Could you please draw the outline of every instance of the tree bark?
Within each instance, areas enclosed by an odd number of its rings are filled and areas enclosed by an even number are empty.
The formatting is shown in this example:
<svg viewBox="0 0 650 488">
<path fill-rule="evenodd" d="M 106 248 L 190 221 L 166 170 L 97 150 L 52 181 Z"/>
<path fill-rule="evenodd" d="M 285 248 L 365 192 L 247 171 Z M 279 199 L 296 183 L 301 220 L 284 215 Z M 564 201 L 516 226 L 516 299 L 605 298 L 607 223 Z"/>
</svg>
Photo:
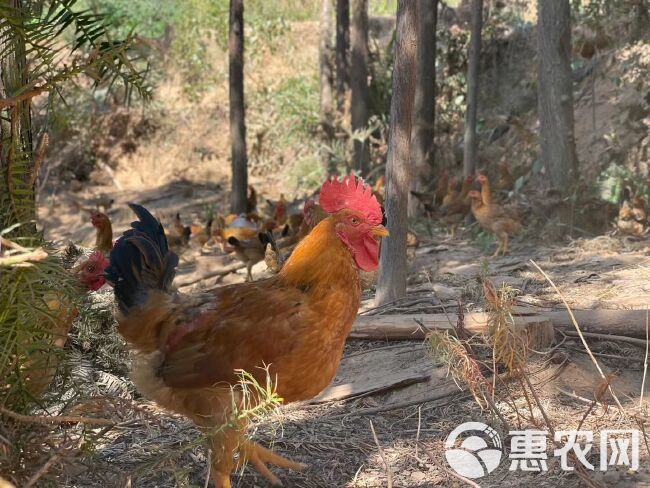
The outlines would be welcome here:
<svg viewBox="0 0 650 488">
<path fill-rule="evenodd" d="M 350 77 L 349 53 L 350 41 L 350 17 L 349 0 L 337 0 L 336 7 L 336 87 L 337 109 L 340 112 L 344 112 L 346 93 L 349 87 Z"/>
<path fill-rule="evenodd" d="M 18 100 L 14 105 L 0 111 L 0 230 L 17 223 L 28 224 L 36 219 L 36 206 L 34 184 L 36 179 L 33 153 L 31 115 L 31 99 Z M 0 51 L 5 51 L 0 60 L 0 99 L 13 98 L 28 82 L 28 72 L 25 45 L 21 37 L 15 37 L 8 28 L 0 32 Z M 20 12 L 24 7 L 22 0 L 5 0 L 6 6 Z M 35 225 L 22 225 L 20 231 L 21 235 L 36 235 Z M 14 44 L 10 48 L 9 43 Z"/>
<path fill-rule="evenodd" d="M 246 213 L 247 191 L 247 161 L 244 92 L 244 23 L 243 19 L 244 7 L 243 0 L 230 0 L 229 35 L 229 85 L 230 107 L 230 124 L 232 171 L 231 211 L 236 214 Z"/>
<path fill-rule="evenodd" d="M 411 168 L 410 158 L 411 152 L 411 138 L 416 72 L 417 28 L 417 3 L 411 0 L 399 0 L 397 12 L 396 48 L 392 82 L 392 90 L 389 137 L 386 173 L 386 192 L 385 205 L 390 236 L 382 242 L 378 283 L 375 301 L 378 305 L 395 300 L 406 295 L 407 261 L 406 250 L 408 226 L 407 213 Z"/>
<path fill-rule="evenodd" d="M 539 67 L 538 108 L 540 124 L 540 142 L 541 158 L 553 188 L 558 190 L 565 196 L 569 195 L 577 175 L 577 159 L 575 150 L 572 76 L 571 69 L 571 25 L 569 0 L 558 0 L 554 1 L 538 0 L 538 51 Z"/>
<path fill-rule="evenodd" d="M 367 0 L 354 0 L 351 34 L 351 127 L 353 131 L 366 130 L 369 116 L 368 60 L 368 5 Z M 369 146 L 367 138 L 363 140 L 353 140 L 353 167 L 360 172 L 362 176 L 367 174 L 369 167 Z"/>
<path fill-rule="evenodd" d="M 426 184 L 431 178 L 434 162 L 434 137 L 436 94 L 435 86 L 436 82 L 436 40 L 438 0 L 418 0 L 418 28 L 417 67 L 412 138 L 411 159 L 413 170 L 411 185 L 411 190 L 423 192 Z M 413 196 L 409 194 L 409 217 L 414 217 L 418 211 L 419 203 Z"/>
<path fill-rule="evenodd" d="M 467 94 L 464 137 L 463 166 L 464 175 L 473 175 L 476 169 L 477 145 L 476 129 L 477 117 L 478 82 L 481 45 L 482 18 L 483 8 L 483 0 L 472 0 L 471 25 L 471 32 L 468 62 L 467 87 Z"/>
<path fill-rule="evenodd" d="M 331 41 L 332 37 L 331 8 L 331 0 L 321 0 L 319 55 L 320 89 L 320 124 L 323 136 L 327 146 L 331 141 L 334 131 L 332 120 L 333 110 L 333 84 L 332 51 Z M 332 160 L 330 151 L 322 150 L 322 157 L 323 169 L 326 174 L 331 174 L 333 169 L 330 164 Z"/>
</svg>

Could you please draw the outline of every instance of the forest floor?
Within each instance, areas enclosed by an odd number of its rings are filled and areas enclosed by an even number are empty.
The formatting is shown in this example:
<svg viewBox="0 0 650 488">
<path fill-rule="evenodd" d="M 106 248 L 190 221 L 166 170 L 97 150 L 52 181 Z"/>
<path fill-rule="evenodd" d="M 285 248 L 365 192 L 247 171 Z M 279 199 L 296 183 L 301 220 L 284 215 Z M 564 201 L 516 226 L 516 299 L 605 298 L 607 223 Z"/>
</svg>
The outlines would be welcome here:
<svg viewBox="0 0 650 488">
<path fill-rule="evenodd" d="M 650 415 L 646 405 L 639 407 L 645 348 L 618 340 L 587 339 L 605 374 L 616 371 L 612 386 L 624 408 L 590 403 L 599 384 L 599 376 L 579 339 L 555 331 L 555 348 L 530 354 L 528 374 L 545 412 L 534 405 L 532 418 L 527 405 L 533 400 L 522 394 L 521 382 L 515 379 L 498 383 L 496 405 L 503 418 L 494 417 L 448 376 L 446 365 L 427 354 L 426 341 L 349 340 L 339 372 L 331 387 L 315 402 L 287 405 L 256 426 L 255 437 L 265 444 L 272 443 L 278 452 L 310 465 L 304 473 L 275 470 L 288 487 L 387 487 L 386 461 L 395 487 L 464 486 L 449 470 L 444 454 L 444 439 L 457 425 L 469 421 L 483 421 L 501 432 L 505 450 L 498 469 L 476 481 L 482 486 L 586 486 L 576 474 L 563 471 L 549 441 L 548 473 L 510 472 L 508 430 L 537 429 L 548 430 L 541 418 L 546 414 L 555 430 L 594 430 L 594 447 L 586 457 L 598 465 L 598 434 L 605 429 L 644 429 Z M 482 279 L 489 278 L 498 286 L 505 282 L 517 290 L 516 302 L 519 307 L 565 310 L 558 294 L 530 264 L 531 258 L 549 274 L 572 309 L 646 309 L 650 301 L 650 239 L 631 240 L 609 235 L 554 245 L 514 239 L 509 257 L 489 258 L 493 248 L 483 250 L 466 229 L 455 241 L 430 222 L 429 231 L 420 233 L 420 245 L 410 265 L 408 298 L 382 309 L 373 309 L 371 291 L 365 294 L 361 312 L 365 316 L 447 313 L 484 310 Z M 186 419 L 165 413 L 136 394 L 123 371 L 106 371 L 131 386 L 119 402 L 121 425 L 107 434 L 90 459 L 69 470 L 66 486 L 137 486 L 141 487 L 204 486 L 207 474 L 206 452 L 198 441 L 200 435 Z M 225 192 L 217 185 L 199 185 L 181 182 L 136 192 L 109 192 L 115 202 L 110 212 L 116 237 L 133 218 L 125 202 L 137 199 L 167 223 L 177 211 L 189 220 L 198 219 L 207 204 L 225 208 Z M 57 194 L 55 206 L 52 199 L 41 201 L 41 221 L 48 222 L 47 237 L 63 244 L 72 241 L 92 245 L 94 232 L 78 204 L 89 207 L 102 189 L 90 188 L 82 192 Z M 210 262 L 227 265 L 232 260 L 216 251 L 192 248 L 183 253 L 176 282 L 184 292 L 216 285 Z M 646 442 L 640 442 L 640 469 L 636 472 L 611 467 L 605 472 L 588 473 L 589 478 L 606 486 L 650 486 L 650 451 Z M 266 486 L 265 482 L 248 468 L 235 478 L 235 487 Z M 219 284 L 244 281 L 244 269 L 219 277 Z M 256 279 L 264 275 L 265 264 L 260 262 L 254 269 Z M 644 324 L 631 324 L 637 330 L 644 330 Z M 370 420 L 376 432 L 377 442 L 373 439 Z M 109 289 L 100 295 L 110 297 Z"/>
</svg>

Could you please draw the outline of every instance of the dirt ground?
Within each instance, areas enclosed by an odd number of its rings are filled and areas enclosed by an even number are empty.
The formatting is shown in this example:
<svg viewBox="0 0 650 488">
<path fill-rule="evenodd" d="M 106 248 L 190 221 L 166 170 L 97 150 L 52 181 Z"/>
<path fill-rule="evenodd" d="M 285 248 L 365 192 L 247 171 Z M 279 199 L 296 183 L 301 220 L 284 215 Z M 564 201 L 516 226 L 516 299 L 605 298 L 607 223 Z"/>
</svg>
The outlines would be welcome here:
<svg viewBox="0 0 650 488">
<path fill-rule="evenodd" d="M 545 411 L 534 406 L 531 418 L 519 380 L 498 383 L 495 403 L 501 418 L 480 407 L 470 394 L 456 386 L 441 361 L 427 355 L 424 341 L 349 340 L 338 375 L 329 390 L 333 399 L 285 406 L 256 426 L 255 439 L 310 467 L 302 473 L 276 470 L 287 487 L 387 487 L 389 474 L 394 487 L 464 486 L 451 472 L 444 458 L 444 439 L 457 425 L 469 421 L 483 421 L 500 431 L 508 452 L 507 430 L 538 428 L 547 430 L 542 419 L 545 412 L 556 430 L 574 430 L 585 416 L 582 429 L 643 429 L 648 417 L 647 405 L 639 406 L 645 348 L 619 341 L 587 339 L 605 373 L 617 371 L 612 386 L 624 408 L 623 413 L 609 400 L 609 408 L 598 403 L 586 414 L 600 378 L 579 340 L 557 332 L 553 349 L 531 354 L 528 373 Z M 467 311 L 482 310 L 483 295 L 480 277 L 489 277 L 495 284 L 508 283 L 517 290 L 517 305 L 563 309 L 558 295 L 528 261 L 533 258 L 550 276 L 573 309 L 619 309 L 646 308 L 650 300 L 650 240 L 606 236 L 553 245 L 514 240 L 511 255 L 489 260 L 490 250 L 482 250 L 467 229 L 459 239 L 451 240 L 442 229 L 429 225 L 433 233 L 421 232 L 420 245 L 411 264 L 408 295 L 404 300 L 379 309 L 372 308 L 372 291 L 366 292 L 361 311 L 365 315 L 455 312 L 460 304 Z M 129 403 L 119 425 L 107 434 L 92 456 L 70 468 L 64 486 L 134 486 L 143 487 L 206 486 L 207 460 L 198 433 L 186 419 L 167 414 L 132 392 L 119 401 Z M 198 185 L 180 182 L 136 193 L 138 200 L 166 222 L 178 211 L 188 223 L 199 220 L 206 205 L 225 207 L 225 191 L 217 185 Z M 50 223 L 46 236 L 63 244 L 70 241 L 92 244 L 94 231 L 77 205 L 90 206 L 103 189 L 91 188 L 84 192 L 51 196 L 41 202 L 41 219 Z M 504 457 L 497 471 L 475 481 L 482 487 L 513 486 L 587 486 L 575 474 L 562 471 L 549 446 L 548 473 L 510 472 Z M 190 249 L 183 253 L 176 283 L 185 283 L 182 292 L 215 285 L 215 277 L 199 280 L 210 260 L 230 261 L 215 250 Z M 650 486 L 650 451 L 642 438 L 638 473 L 614 469 L 588 474 L 603 486 Z M 110 212 L 116 236 L 133 220 L 125 203 L 134 198 L 133 193 L 106 190 L 115 201 Z M 248 467 L 235 478 L 235 487 L 268 486 Z M 340 399 L 341 388 L 356 388 L 360 382 L 377 384 L 359 394 Z M 242 270 L 220 278 L 221 284 L 244 281 Z M 254 268 L 256 278 L 264 274 L 263 262 Z M 597 448 L 587 457 L 597 463 Z M 370 421 L 378 437 L 374 442 Z"/>
</svg>

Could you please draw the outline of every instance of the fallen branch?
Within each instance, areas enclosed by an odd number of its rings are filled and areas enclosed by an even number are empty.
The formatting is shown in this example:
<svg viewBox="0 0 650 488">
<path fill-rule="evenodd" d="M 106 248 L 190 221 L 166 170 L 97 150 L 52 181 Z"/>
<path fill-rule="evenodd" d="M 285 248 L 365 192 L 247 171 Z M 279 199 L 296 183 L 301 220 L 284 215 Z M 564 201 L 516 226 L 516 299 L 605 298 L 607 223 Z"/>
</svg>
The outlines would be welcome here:
<svg viewBox="0 0 650 488">
<path fill-rule="evenodd" d="M 382 448 L 379 442 L 373 425 L 372 420 L 369 420 L 371 431 L 379 452 L 379 454 L 384 464 L 387 477 L 387 487 L 392 488 L 393 484 L 392 476 L 392 472 L 387 460 L 385 456 Z"/>
<path fill-rule="evenodd" d="M 641 339 L 630 337 L 618 335 L 598 333 L 593 333 L 583 332 L 582 335 L 587 338 L 591 338 L 605 340 L 624 342 L 645 348 L 646 346 L 646 341 Z M 564 334 L 571 337 L 579 337 L 578 333 L 574 331 L 564 331 Z"/>
<path fill-rule="evenodd" d="M 352 328 L 350 338 L 362 339 L 401 340 L 412 340 L 423 339 L 427 333 L 413 320 L 418 319 L 428 329 L 447 330 L 451 329 L 449 322 L 457 323 L 458 313 L 450 313 L 449 316 L 442 314 L 411 314 L 403 315 L 397 314 L 368 316 L 366 315 L 358 316 Z M 641 342 L 632 343 L 645 345 L 645 326 L 646 310 L 591 309 L 593 310 L 573 310 L 574 318 L 580 323 L 583 333 L 621 334 L 617 337 L 637 337 Z M 575 331 L 571 318 L 565 310 L 540 310 L 533 308 L 517 307 L 513 312 L 513 318 L 516 325 L 525 326 L 534 326 L 550 322 L 557 331 Z M 467 330 L 472 334 L 487 332 L 487 314 L 483 312 L 464 313 L 464 320 Z"/>
</svg>

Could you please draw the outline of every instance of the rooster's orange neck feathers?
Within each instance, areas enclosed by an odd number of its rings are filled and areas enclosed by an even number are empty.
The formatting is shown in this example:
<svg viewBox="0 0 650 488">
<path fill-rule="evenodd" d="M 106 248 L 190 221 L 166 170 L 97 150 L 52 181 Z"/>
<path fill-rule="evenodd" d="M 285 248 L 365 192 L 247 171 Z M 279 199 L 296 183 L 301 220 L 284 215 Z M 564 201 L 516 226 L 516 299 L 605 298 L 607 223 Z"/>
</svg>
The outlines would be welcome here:
<svg viewBox="0 0 650 488">
<path fill-rule="evenodd" d="M 280 278 L 295 286 L 322 287 L 330 289 L 339 286 L 349 287 L 353 283 L 359 288 L 358 272 L 352 256 L 336 234 L 335 225 L 336 221 L 332 216 L 320 222 L 297 246 L 282 269 L 279 274 Z"/>
</svg>

